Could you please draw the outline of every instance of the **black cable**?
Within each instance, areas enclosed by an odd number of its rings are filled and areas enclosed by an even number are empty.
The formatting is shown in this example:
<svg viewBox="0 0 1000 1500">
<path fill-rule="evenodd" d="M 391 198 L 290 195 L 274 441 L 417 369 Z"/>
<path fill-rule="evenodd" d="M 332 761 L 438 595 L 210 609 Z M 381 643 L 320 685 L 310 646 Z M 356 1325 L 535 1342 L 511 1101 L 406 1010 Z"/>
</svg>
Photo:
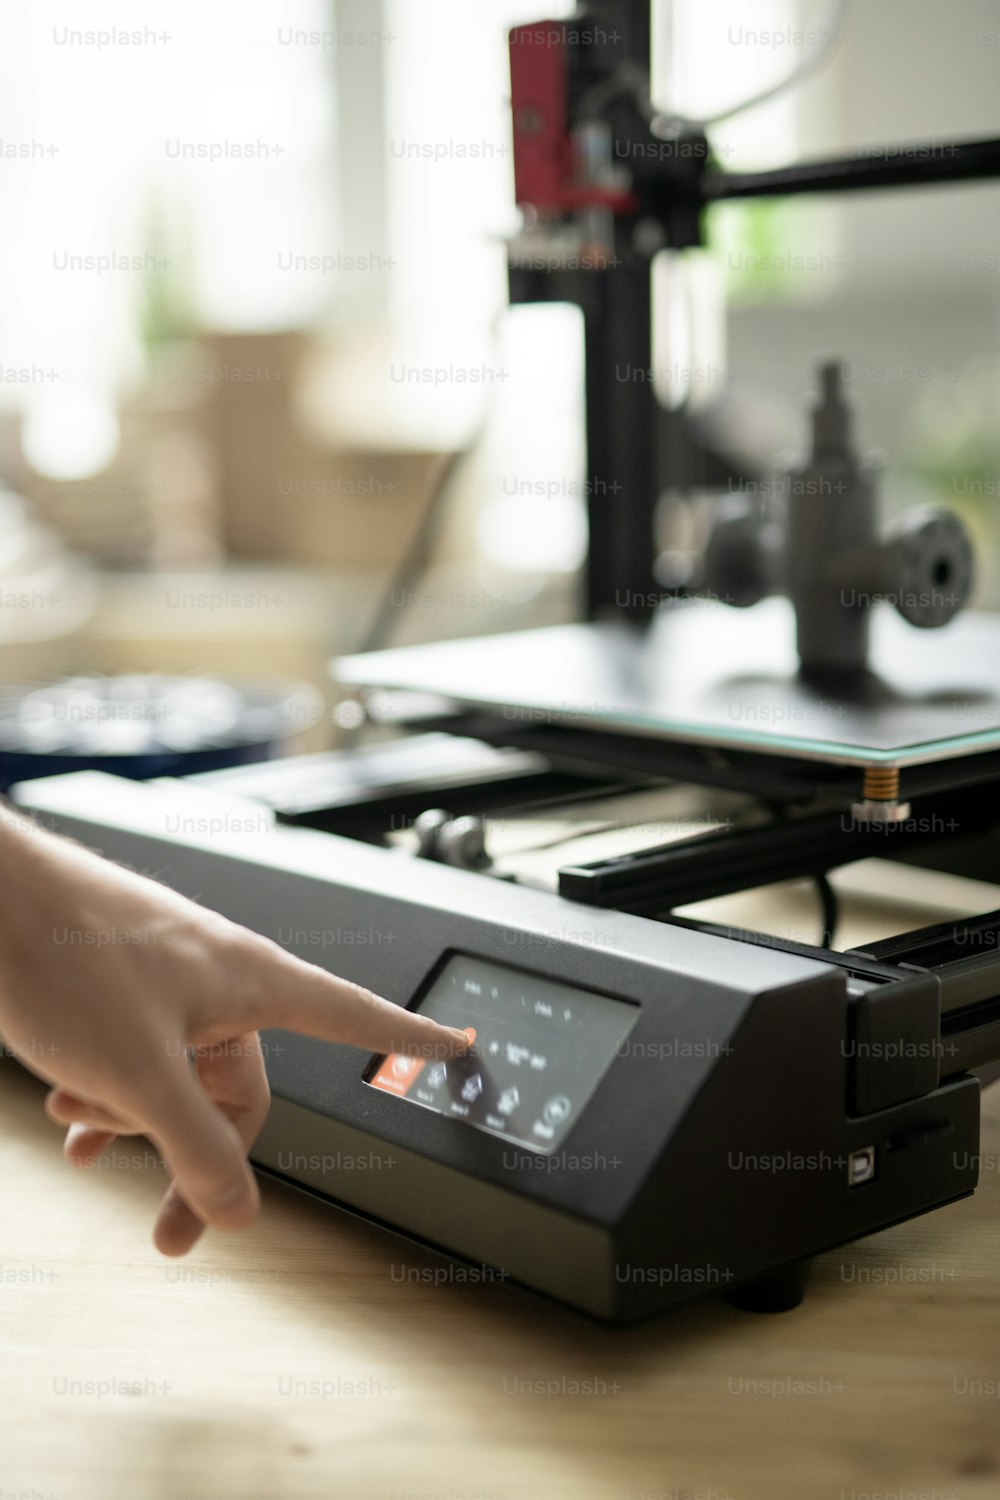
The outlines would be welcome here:
<svg viewBox="0 0 1000 1500">
<path fill-rule="evenodd" d="M 826 874 L 815 876 L 815 886 L 820 899 L 822 916 L 821 946 L 824 950 L 832 948 L 839 920 L 839 903 L 837 894 Z"/>
</svg>

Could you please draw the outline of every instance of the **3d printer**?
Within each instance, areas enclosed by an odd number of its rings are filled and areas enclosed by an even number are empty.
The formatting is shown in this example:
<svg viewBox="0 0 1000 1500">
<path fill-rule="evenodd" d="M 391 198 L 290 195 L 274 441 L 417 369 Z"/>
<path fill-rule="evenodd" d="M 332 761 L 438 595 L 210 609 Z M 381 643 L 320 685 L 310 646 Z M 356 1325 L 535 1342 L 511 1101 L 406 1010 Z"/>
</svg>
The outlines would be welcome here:
<svg viewBox="0 0 1000 1500">
<path fill-rule="evenodd" d="M 744 506 L 719 517 L 699 580 L 672 594 L 656 581 L 653 517 L 667 474 L 713 461 L 647 386 L 615 382 L 614 363 L 651 364 L 651 257 L 700 243 L 703 213 L 721 198 L 899 188 L 1000 176 L 1000 140 L 956 144 L 950 152 L 886 152 L 743 175 L 718 171 L 704 130 L 657 116 L 649 103 L 649 0 L 608 1 L 573 18 L 511 32 L 516 189 L 526 228 L 511 248 L 511 298 L 572 300 L 583 309 L 586 333 L 588 473 L 617 481 L 590 503 L 585 622 L 570 626 L 362 655 L 338 661 L 335 673 L 372 721 L 397 732 L 343 752 L 140 786 L 89 773 L 22 785 L 17 800 L 38 816 L 401 1004 L 477 1030 L 470 1057 L 449 1065 L 374 1058 L 289 1035 L 269 1055 L 273 1110 L 253 1154 L 260 1167 L 406 1234 L 609 1320 L 626 1321 L 721 1290 L 746 1307 L 793 1306 L 813 1254 L 971 1193 L 977 1181 L 979 1066 L 1000 1057 L 1000 910 L 969 916 L 838 950 L 835 872 L 869 858 L 993 883 L 1000 776 L 1000 628 L 992 617 L 960 613 L 971 591 L 972 553 L 960 523 L 943 512 L 918 514 L 883 536 L 872 477 L 853 451 L 837 362 L 824 364 L 811 453 L 784 508 Z M 813 881 L 822 913 L 819 941 L 706 916 L 705 904 L 787 880 Z M 227 826 L 226 810 L 249 802 L 271 813 L 270 831 L 248 835 Z"/>
</svg>

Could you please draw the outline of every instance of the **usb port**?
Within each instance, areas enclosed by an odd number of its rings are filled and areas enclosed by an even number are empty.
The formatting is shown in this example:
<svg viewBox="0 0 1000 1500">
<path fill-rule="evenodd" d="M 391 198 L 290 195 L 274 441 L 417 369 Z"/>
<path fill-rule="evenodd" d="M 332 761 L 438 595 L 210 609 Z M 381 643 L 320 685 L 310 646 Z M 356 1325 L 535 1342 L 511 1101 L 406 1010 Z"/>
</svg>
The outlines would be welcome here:
<svg viewBox="0 0 1000 1500">
<path fill-rule="evenodd" d="M 852 1152 L 849 1157 L 848 1164 L 848 1176 L 849 1186 L 854 1187 L 873 1180 L 875 1176 L 876 1150 L 875 1146 L 871 1145 Z"/>
</svg>

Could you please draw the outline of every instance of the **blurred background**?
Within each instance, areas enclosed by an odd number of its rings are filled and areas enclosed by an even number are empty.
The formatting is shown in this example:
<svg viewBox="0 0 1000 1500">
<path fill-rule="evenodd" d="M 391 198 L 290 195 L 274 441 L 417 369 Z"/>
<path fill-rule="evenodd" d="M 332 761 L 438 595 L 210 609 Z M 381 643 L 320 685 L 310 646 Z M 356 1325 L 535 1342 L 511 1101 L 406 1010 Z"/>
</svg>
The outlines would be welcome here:
<svg viewBox="0 0 1000 1500">
<path fill-rule="evenodd" d="M 199 724 L 253 755 L 277 746 L 325 749 L 350 722 L 327 672 L 331 656 L 365 647 L 512 629 L 574 618 L 585 542 L 582 321 L 568 305 L 507 307 L 505 241 L 515 233 L 505 28 L 572 12 L 561 0 L 222 0 L 37 2 L 0 13 L 0 204 L 4 225 L 0 306 L 0 746 L 55 751 L 84 726 L 103 753 L 138 753 L 149 740 L 148 674 L 225 679 L 156 708 L 179 753 L 199 743 Z M 706 249 L 658 257 L 655 379 L 664 403 L 686 408 L 750 472 L 764 474 L 805 442 L 805 399 L 821 354 L 845 358 L 863 445 L 881 454 L 887 511 L 927 499 L 957 507 L 978 543 L 978 605 L 1000 606 L 1000 189 L 979 184 L 833 200 L 726 204 L 711 211 Z M 827 25 L 827 62 L 770 102 L 711 131 L 719 163 L 733 171 L 880 145 L 992 135 L 996 128 L 1000 17 L 990 0 L 869 0 L 840 7 L 812 0 L 655 0 L 657 104 L 704 118 L 783 77 Z M 677 561 L 695 548 L 691 508 L 665 507 L 663 549 Z M 111 703 L 93 678 L 126 678 Z"/>
</svg>

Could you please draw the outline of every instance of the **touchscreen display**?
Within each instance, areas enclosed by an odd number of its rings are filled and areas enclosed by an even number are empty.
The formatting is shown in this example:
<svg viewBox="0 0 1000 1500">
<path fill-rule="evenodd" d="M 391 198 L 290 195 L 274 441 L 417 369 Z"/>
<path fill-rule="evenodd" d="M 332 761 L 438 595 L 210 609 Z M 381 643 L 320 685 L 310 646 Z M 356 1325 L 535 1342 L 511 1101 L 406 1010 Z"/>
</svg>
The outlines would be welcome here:
<svg viewBox="0 0 1000 1500">
<path fill-rule="evenodd" d="M 365 1079 L 373 1087 L 541 1152 L 553 1152 L 572 1128 L 638 1016 L 638 1007 L 498 963 L 456 954 L 443 966 L 416 1009 L 449 1026 L 469 1031 L 474 1043 L 467 1056 L 443 1061 L 393 1055 L 377 1060 Z"/>
</svg>

